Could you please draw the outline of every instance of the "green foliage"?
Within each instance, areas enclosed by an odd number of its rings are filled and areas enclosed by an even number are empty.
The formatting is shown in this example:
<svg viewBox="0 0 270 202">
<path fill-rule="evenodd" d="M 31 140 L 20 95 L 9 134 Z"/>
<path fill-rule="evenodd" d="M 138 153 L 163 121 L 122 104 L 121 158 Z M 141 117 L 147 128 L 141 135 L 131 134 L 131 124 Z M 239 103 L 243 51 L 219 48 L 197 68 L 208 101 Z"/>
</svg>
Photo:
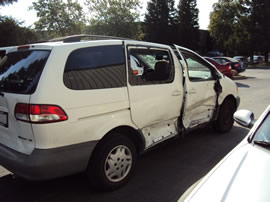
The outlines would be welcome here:
<svg viewBox="0 0 270 202">
<path fill-rule="evenodd" d="M 158 42 L 168 44 L 174 43 L 175 42 L 176 34 L 176 28 L 177 20 L 176 15 L 177 13 L 175 7 L 174 9 L 175 1 L 173 0 L 150 0 L 148 3 L 147 7 L 147 11 L 145 15 L 145 26 L 146 40 L 154 42 Z"/>
<path fill-rule="evenodd" d="M 179 39 L 178 43 L 183 46 L 187 47 L 194 50 L 198 50 L 200 38 L 198 19 L 198 17 L 199 11 L 197 7 L 197 0 L 181 0 L 179 1 L 178 10 L 178 23 L 179 21 L 178 29 Z"/>
<path fill-rule="evenodd" d="M 266 56 L 267 56 L 270 51 L 270 4 L 269 0 L 254 0 L 252 1 L 247 1 L 247 2 L 250 7 L 251 14 L 250 17 L 250 25 L 249 29 L 251 38 L 251 48 L 256 51 L 260 52 Z M 267 61 L 268 57 L 266 57 Z"/>
<path fill-rule="evenodd" d="M 44 39 L 49 38 L 77 34 L 81 33 L 84 20 L 84 16 L 81 5 L 77 1 L 67 0 L 66 4 L 63 0 L 38 0 L 37 2 L 33 2 L 31 9 L 33 9 L 37 12 L 37 16 L 39 19 L 35 24 L 36 30 L 43 34 Z"/>
<path fill-rule="evenodd" d="M 220 1 L 213 6 L 214 10 L 210 16 L 210 21 L 209 30 L 211 35 L 215 40 L 219 49 L 225 52 L 229 55 L 243 54 L 244 55 L 251 55 L 255 52 L 262 52 L 266 54 L 270 51 L 270 4 L 269 0 L 218 0 Z"/>
<path fill-rule="evenodd" d="M 0 6 L 3 5 L 4 6 L 8 4 L 12 4 L 13 2 L 17 2 L 17 0 L 0 0 Z"/>
<path fill-rule="evenodd" d="M 233 52 L 234 48 L 235 35 L 234 31 L 237 23 L 238 22 L 237 15 L 238 10 L 237 9 L 237 3 L 234 1 L 218 0 L 220 1 L 213 6 L 214 10 L 210 15 L 210 23 L 209 27 L 210 35 L 214 38 L 216 42 L 218 47 L 223 51 Z"/>
<path fill-rule="evenodd" d="M 87 33 L 114 36 L 116 36 L 129 38 L 141 40 L 143 37 L 142 27 L 139 21 L 140 14 L 139 16 L 140 0 L 86 0 L 86 4 L 91 12 L 90 26 L 86 30 Z"/>
<path fill-rule="evenodd" d="M 25 44 L 37 41 L 38 40 L 38 36 L 36 33 L 29 29 L 24 27 L 20 27 L 21 23 L 20 23 L 14 19 L 13 18 L 0 16 L 0 47 L 11 46 Z"/>
</svg>

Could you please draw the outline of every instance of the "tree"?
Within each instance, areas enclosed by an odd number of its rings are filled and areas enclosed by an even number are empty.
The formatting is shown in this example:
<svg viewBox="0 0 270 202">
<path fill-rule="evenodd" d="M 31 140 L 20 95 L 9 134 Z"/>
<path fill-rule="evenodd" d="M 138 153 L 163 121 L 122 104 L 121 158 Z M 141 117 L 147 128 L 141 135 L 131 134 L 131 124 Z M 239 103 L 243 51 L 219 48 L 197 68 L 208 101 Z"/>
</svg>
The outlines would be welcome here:
<svg viewBox="0 0 270 202">
<path fill-rule="evenodd" d="M 49 38 L 77 34 L 81 33 L 84 20 L 84 16 L 81 5 L 77 1 L 67 0 L 67 3 L 63 2 L 63 0 L 38 0 L 37 2 L 33 2 L 31 9 L 36 10 L 39 20 L 35 23 L 35 27 L 37 31 L 43 33 L 44 37 Z"/>
<path fill-rule="evenodd" d="M 219 0 L 219 2 L 214 5 L 214 10 L 210 16 L 210 23 L 209 27 L 211 36 L 214 38 L 219 48 L 225 52 L 229 55 L 233 55 L 238 54 L 248 55 L 252 56 L 256 52 L 264 54 L 267 62 L 268 60 L 268 54 L 270 50 L 270 2 L 267 0 Z"/>
<path fill-rule="evenodd" d="M 250 22 L 249 19 L 249 10 L 247 6 L 240 0 L 219 0 L 219 2 L 213 5 L 213 11 L 210 15 L 210 22 L 209 29 L 211 37 L 213 37 L 217 45 L 217 47 L 228 55 L 243 54 L 248 54 L 248 49 L 246 48 L 248 45 L 250 37 L 249 33 L 249 29 L 248 27 Z"/>
<path fill-rule="evenodd" d="M 247 1 L 247 3 L 250 7 L 250 30 L 249 28 L 251 38 L 251 42 L 250 44 L 253 50 L 263 53 L 265 57 L 265 61 L 268 62 L 268 54 L 270 51 L 270 4 L 269 0 L 255 0 L 251 1 Z M 251 56 L 254 53 L 252 52 Z"/>
<path fill-rule="evenodd" d="M 0 16 L 0 47 L 11 46 L 30 43 L 35 42 L 38 40 L 38 35 L 33 31 L 28 28 L 22 27 L 21 28 L 21 23 L 10 17 L 6 17 Z"/>
<path fill-rule="evenodd" d="M 197 0 L 181 0 L 179 1 L 178 10 L 178 36 L 179 40 L 178 43 L 183 46 L 187 47 L 194 50 L 197 50 L 199 46 L 200 36 L 199 30 L 198 17 L 199 11 L 197 7 Z"/>
<path fill-rule="evenodd" d="M 176 27 L 175 27 L 177 22 L 176 15 L 176 9 L 174 8 L 175 2 L 174 0 L 150 0 L 148 3 L 147 7 L 147 11 L 145 15 L 145 31 L 146 37 L 145 35 L 146 40 L 154 42 L 158 42 L 168 44 L 175 43 L 176 33 Z"/>
<path fill-rule="evenodd" d="M 86 0 L 86 4 L 91 12 L 90 26 L 87 28 L 87 32 L 91 34 L 97 34 L 115 36 L 130 38 L 135 39 L 142 39 L 143 35 L 141 23 L 139 21 L 139 16 L 140 0 Z"/>
<path fill-rule="evenodd" d="M 12 4 L 13 2 L 17 2 L 17 0 L 0 0 L 0 6 L 3 5 L 4 6 L 8 4 Z"/>
</svg>

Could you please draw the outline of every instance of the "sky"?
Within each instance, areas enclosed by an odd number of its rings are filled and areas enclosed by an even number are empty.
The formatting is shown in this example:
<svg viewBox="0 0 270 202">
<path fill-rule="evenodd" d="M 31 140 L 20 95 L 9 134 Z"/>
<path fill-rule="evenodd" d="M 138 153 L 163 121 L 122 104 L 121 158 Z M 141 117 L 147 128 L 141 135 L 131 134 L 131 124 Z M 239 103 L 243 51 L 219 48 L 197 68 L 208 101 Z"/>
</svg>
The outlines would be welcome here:
<svg viewBox="0 0 270 202">
<path fill-rule="evenodd" d="M 15 18 L 21 22 L 24 21 L 23 25 L 29 27 L 29 26 L 33 28 L 33 23 L 38 20 L 37 19 L 36 12 L 33 10 L 29 10 L 29 8 L 32 4 L 33 1 L 38 1 L 36 0 L 18 0 L 18 2 L 7 6 L 4 6 L 0 7 L 0 15 L 4 15 L 11 16 Z M 209 24 L 209 15 L 212 10 L 212 5 L 217 2 L 219 1 L 217 0 L 197 0 L 197 7 L 199 10 L 199 21 L 200 29 L 207 29 L 207 28 Z M 147 0 L 140 0 L 143 4 L 143 8 L 142 9 L 141 14 L 144 14 L 147 6 Z M 178 5 L 178 0 L 176 0 L 176 5 Z M 83 0 L 79 0 L 79 2 L 83 2 Z"/>
</svg>

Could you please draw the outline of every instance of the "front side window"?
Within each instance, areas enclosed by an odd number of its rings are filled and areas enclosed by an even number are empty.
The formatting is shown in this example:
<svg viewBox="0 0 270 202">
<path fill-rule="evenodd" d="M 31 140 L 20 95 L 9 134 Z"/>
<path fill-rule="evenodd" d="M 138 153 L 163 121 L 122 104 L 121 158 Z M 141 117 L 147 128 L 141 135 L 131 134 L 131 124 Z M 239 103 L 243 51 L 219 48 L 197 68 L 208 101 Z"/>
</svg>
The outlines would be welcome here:
<svg viewBox="0 0 270 202">
<path fill-rule="evenodd" d="M 30 94 L 34 93 L 38 83 L 41 74 L 51 51 L 43 50 L 27 50 L 25 51 L 21 51 L 13 52 L 8 54 L 3 57 L 0 63 L 0 91 L 3 92 L 23 94 Z"/>
<path fill-rule="evenodd" d="M 141 47 L 128 47 L 129 63 L 129 83 L 132 85 L 139 85 L 156 84 L 169 83 L 173 81 L 174 73 L 174 68 L 172 58 L 168 50 L 164 49 L 160 49 Z"/>
<path fill-rule="evenodd" d="M 111 45 L 107 46 L 102 46 L 90 47 L 78 49 L 72 52 L 69 56 L 66 63 L 64 74 L 64 85 L 70 89 L 77 90 L 95 89 L 114 88 L 126 86 L 126 77 L 125 60 L 123 47 L 120 45 Z"/>
<path fill-rule="evenodd" d="M 187 52 L 183 52 L 182 54 L 184 55 L 188 68 L 188 76 L 190 81 L 201 81 L 212 80 L 213 78 L 211 70 L 206 62 L 192 54 Z"/>
</svg>

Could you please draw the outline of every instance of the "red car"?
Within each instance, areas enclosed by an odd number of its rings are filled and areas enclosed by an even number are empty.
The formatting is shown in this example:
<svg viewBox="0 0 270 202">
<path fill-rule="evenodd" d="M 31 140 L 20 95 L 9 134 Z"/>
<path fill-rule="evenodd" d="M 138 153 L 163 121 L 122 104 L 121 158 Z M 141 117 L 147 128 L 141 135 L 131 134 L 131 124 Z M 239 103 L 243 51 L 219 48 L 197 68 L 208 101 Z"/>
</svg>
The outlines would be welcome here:
<svg viewBox="0 0 270 202">
<path fill-rule="evenodd" d="M 233 79 L 233 76 L 231 66 L 229 62 L 224 64 L 220 64 L 216 62 L 216 61 L 211 58 L 207 57 L 205 57 L 205 59 L 215 66 L 219 71 L 228 77 L 232 79 Z"/>
</svg>

